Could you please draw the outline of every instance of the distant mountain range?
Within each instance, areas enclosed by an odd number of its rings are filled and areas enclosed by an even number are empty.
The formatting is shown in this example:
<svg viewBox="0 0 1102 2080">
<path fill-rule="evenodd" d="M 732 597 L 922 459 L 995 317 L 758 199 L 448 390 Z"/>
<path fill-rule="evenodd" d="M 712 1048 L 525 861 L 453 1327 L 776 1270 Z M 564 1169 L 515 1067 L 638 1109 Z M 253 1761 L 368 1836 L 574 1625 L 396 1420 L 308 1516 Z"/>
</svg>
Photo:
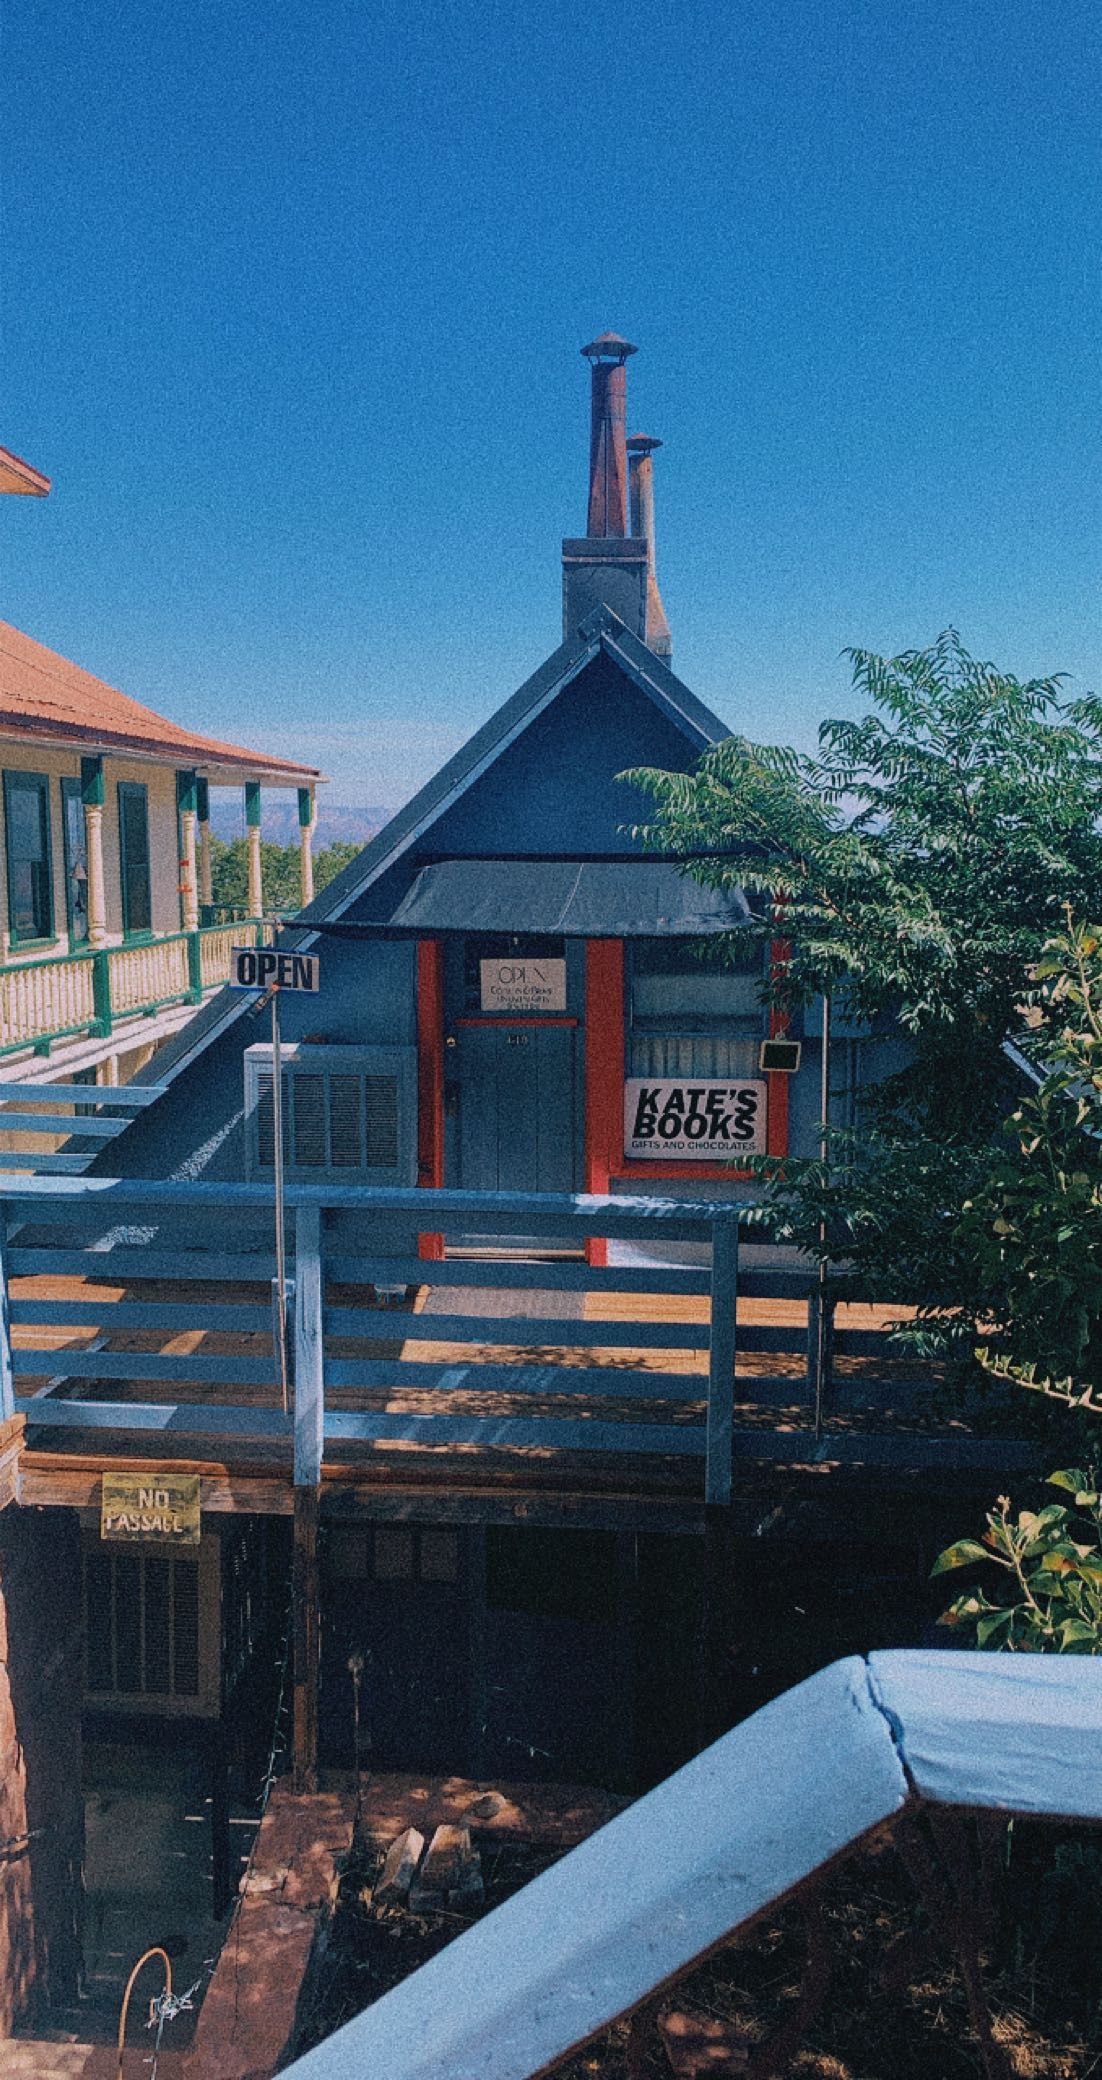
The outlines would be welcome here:
<svg viewBox="0 0 1102 2080">
<path fill-rule="evenodd" d="M 314 850 L 318 851 L 338 840 L 364 845 L 388 821 L 393 811 L 384 805 L 327 805 L 323 795 L 319 800 L 317 825 L 314 837 Z M 297 844 L 299 833 L 296 793 L 288 789 L 286 796 L 273 790 L 265 792 L 263 800 L 262 838 L 281 845 Z M 211 802 L 211 828 L 214 835 L 228 843 L 244 834 L 244 809 L 240 799 L 220 799 L 214 791 Z"/>
</svg>

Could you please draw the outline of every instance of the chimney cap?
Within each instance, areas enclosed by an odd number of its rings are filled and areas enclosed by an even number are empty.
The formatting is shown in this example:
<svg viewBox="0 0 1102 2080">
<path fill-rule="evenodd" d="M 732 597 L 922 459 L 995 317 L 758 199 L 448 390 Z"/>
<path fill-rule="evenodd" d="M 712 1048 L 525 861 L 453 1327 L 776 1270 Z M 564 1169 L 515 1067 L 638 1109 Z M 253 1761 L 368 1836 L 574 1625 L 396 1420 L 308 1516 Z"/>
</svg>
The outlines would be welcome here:
<svg viewBox="0 0 1102 2080">
<path fill-rule="evenodd" d="M 639 350 L 625 339 L 611 331 L 607 331 L 581 349 L 581 354 L 594 362 L 608 360 L 622 364 L 628 356 L 635 354 Z"/>
<path fill-rule="evenodd" d="M 647 455 L 664 445 L 660 439 L 641 433 L 629 436 L 626 443 L 629 453 L 642 456 Z"/>
</svg>

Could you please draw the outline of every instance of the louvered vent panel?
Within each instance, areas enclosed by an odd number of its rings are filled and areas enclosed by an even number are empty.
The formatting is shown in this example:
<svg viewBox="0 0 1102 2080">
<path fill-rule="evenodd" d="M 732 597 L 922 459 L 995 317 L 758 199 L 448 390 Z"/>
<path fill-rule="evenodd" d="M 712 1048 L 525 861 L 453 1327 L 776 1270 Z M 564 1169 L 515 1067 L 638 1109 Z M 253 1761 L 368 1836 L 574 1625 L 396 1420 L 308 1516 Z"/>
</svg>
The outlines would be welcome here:
<svg viewBox="0 0 1102 2080">
<path fill-rule="evenodd" d="M 162 1556 L 91 1552 L 84 1557 L 86 1661 L 86 1687 L 91 1694 L 153 1698 L 199 1696 L 199 1570 L 197 1561 Z"/>
<path fill-rule="evenodd" d="M 274 1166 L 274 1111 L 273 1107 L 274 1079 L 270 1073 L 261 1072 L 258 1079 L 256 1113 L 257 1157 L 261 1166 L 270 1169 Z M 283 1142 L 285 1163 L 290 1160 L 290 1080 L 285 1072 L 282 1078 L 283 1104 Z"/>
<path fill-rule="evenodd" d="M 398 1080 L 392 1076 L 367 1075 L 364 1079 L 366 1126 L 366 1161 L 368 1169 L 394 1169 L 398 1160 Z"/>
<path fill-rule="evenodd" d="M 364 1163 L 363 1140 L 363 1078 L 357 1075 L 333 1074 L 330 1079 L 330 1128 L 331 1162 L 335 1168 L 360 1169 Z"/>
<path fill-rule="evenodd" d="M 168 1695 L 170 1688 L 170 1562 L 167 1558 L 149 1557 L 144 1560 L 144 1647 L 143 1690 L 154 1695 Z"/>
<path fill-rule="evenodd" d="M 293 1115 L 293 1162 L 296 1167 L 325 1169 L 327 1161 L 326 1134 L 326 1080 L 325 1076 L 299 1072 L 291 1076 Z"/>
<path fill-rule="evenodd" d="M 114 1592 L 116 1647 L 115 1690 L 124 1695 L 139 1694 L 142 1689 L 141 1591 L 141 1561 L 135 1556 L 119 1554 L 114 1559 L 115 1577 Z"/>
<path fill-rule="evenodd" d="M 416 1053 L 414 1048 L 333 1046 L 295 1042 L 284 1048 L 284 1152 L 290 1178 L 317 1181 L 411 1184 L 416 1178 Z M 251 1176 L 270 1175 L 274 1162 L 271 1048 L 258 1045 L 245 1051 L 246 1135 Z"/>
<path fill-rule="evenodd" d="M 114 1634 L 113 1597 L 113 1559 L 111 1554 L 98 1552 L 85 1557 L 85 1606 L 86 1684 L 90 1690 L 109 1691 L 114 1688 L 113 1644 Z"/>
<path fill-rule="evenodd" d="M 199 1571 L 197 1562 L 175 1558 L 173 1562 L 173 1685 L 175 1694 L 180 1697 L 193 1697 L 199 1694 Z"/>
</svg>

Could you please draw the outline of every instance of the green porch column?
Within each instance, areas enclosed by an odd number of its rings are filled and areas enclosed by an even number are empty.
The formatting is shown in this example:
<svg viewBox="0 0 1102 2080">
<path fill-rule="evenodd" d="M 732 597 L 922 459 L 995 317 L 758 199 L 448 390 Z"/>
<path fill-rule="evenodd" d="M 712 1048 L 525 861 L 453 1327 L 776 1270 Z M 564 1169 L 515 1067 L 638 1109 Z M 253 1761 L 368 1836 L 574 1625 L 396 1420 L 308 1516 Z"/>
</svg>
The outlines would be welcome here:
<svg viewBox="0 0 1102 2080">
<path fill-rule="evenodd" d="M 197 796 L 197 775 L 193 769 L 182 769 L 176 773 L 176 789 L 180 836 L 180 871 L 181 919 L 185 932 L 196 932 L 199 924 L 196 849 Z"/>
<path fill-rule="evenodd" d="M 257 918 L 263 916 L 263 892 L 261 858 L 261 790 L 259 781 L 246 781 L 245 786 L 245 802 L 248 856 L 248 902 L 250 915 Z"/>
<path fill-rule="evenodd" d="M 198 857 L 198 889 L 200 906 L 209 909 L 213 903 L 210 820 L 210 796 L 209 781 L 200 776 L 197 781 Z"/>
<path fill-rule="evenodd" d="M 99 953 L 107 944 L 107 924 L 103 848 L 103 825 L 105 794 L 104 761 L 102 756 L 89 756 L 81 758 L 81 793 L 85 825 L 88 885 L 88 943 L 91 951 Z"/>
<path fill-rule="evenodd" d="M 315 794 L 312 786 L 298 788 L 298 818 L 300 830 L 300 868 L 301 902 L 303 909 L 314 900 L 314 883 L 312 853 L 312 840 L 315 821 Z"/>
</svg>

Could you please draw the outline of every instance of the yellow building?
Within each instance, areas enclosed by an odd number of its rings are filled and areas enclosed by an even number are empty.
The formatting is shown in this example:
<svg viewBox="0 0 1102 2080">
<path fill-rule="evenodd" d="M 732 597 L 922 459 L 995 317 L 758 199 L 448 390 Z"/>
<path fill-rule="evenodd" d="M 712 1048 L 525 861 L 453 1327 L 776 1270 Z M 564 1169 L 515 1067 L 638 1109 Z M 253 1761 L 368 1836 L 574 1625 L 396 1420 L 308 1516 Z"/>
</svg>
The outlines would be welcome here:
<svg viewBox="0 0 1102 2080">
<path fill-rule="evenodd" d="M 261 789 L 298 789 L 303 902 L 311 900 L 315 768 L 185 731 L 7 624 L 0 625 L 0 1083 L 80 1078 L 124 1082 L 228 975 L 230 945 L 263 930 L 264 900 L 261 871 Z M 211 902 L 210 788 L 217 785 L 243 787 L 249 854 L 248 915 L 231 921 L 216 916 Z"/>
</svg>

